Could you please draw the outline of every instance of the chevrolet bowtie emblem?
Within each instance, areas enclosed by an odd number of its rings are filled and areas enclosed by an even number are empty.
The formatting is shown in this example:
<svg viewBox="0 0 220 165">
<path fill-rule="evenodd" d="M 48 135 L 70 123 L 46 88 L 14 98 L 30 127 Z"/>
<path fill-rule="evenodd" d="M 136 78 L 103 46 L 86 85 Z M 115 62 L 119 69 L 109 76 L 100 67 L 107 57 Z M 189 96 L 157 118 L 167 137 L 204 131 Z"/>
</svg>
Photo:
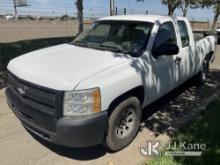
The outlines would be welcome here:
<svg viewBox="0 0 220 165">
<path fill-rule="evenodd" d="M 25 95 L 25 91 L 21 88 L 16 89 L 18 90 L 18 91 L 21 95 Z"/>
</svg>

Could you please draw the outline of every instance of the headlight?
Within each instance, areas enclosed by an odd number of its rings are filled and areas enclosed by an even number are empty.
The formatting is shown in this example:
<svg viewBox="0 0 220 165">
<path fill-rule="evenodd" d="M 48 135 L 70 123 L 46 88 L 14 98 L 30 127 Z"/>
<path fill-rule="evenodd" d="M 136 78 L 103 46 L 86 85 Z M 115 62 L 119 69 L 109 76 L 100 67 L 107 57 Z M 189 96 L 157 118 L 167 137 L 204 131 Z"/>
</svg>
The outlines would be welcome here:
<svg viewBox="0 0 220 165">
<path fill-rule="evenodd" d="M 69 92 L 65 92 L 64 96 L 63 111 L 63 115 L 66 116 L 72 116 L 87 115 L 100 112 L 101 110 L 101 97 L 99 88 L 94 88 L 94 89 L 78 91 Z"/>
</svg>

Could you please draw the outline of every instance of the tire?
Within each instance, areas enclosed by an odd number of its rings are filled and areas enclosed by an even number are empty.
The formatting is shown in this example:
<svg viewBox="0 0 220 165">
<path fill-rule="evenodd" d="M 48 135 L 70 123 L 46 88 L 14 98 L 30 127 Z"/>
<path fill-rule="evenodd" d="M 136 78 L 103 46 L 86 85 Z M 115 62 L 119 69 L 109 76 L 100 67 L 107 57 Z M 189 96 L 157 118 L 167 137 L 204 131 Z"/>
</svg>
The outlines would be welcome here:
<svg viewBox="0 0 220 165">
<path fill-rule="evenodd" d="M 131 97 L 127 99 L 126 99 L 120 103 L 116 107 L 111 114 L 109 118 L 108 123 L 107 132 L 105 140 L 105 144 L 110 150 L 114 152 L 118 151 L 122 149 L 131 143 L 136 136 L 139 129 L 142 114 L 141 111 L 141 106 L 139 100 L 135 97 Z"/>
<path fill-rule="evenodd" d="M 205 83 L 208 75 L 209 69 L 209 62 L 208 61 L 204 61 L 204 62 L 200 71 L 196 76 L 195 78 L 195 82 L 196 86 L 203 86 Z"/>
</svg>

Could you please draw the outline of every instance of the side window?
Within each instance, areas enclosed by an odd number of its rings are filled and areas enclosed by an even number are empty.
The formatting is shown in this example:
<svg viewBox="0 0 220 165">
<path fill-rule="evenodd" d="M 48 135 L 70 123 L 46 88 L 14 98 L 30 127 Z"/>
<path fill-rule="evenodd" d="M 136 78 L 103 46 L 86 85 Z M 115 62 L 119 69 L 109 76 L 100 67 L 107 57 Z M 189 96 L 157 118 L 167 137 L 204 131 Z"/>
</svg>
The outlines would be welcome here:
<svg viewBox="0 0 220 165">
<path fill-rule="evenodd" d="M 163 24 L 162 24 L 159 29 L 155 39 L 153 47 L 153 53 L 154 51 L 154 50 L 159 49 L 161 45 L 166 44 L 176 44 L 177 46 L 177 42 L 176 33 L 172 22 L 167 22 Z"/>
<path fill-rule="evenodd" d="M 184 21 L 178 21 L 178 23 L 177 21 L 180 33 L 182 43 L 182 47 L 186 47 L 189 46 L 190 42 L 190 40 L 186 24 Z"/>
</svg>

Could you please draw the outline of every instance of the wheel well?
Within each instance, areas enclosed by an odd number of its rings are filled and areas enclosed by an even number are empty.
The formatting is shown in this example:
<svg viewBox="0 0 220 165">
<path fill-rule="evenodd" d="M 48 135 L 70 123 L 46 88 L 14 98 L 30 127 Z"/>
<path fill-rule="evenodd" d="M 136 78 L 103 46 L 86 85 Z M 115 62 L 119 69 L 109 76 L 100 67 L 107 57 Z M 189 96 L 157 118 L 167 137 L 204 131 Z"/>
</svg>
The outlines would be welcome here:
<svg viewBox="0 0 220 165">
<path fill-rule="evenodd" d="M 119 103 L 128 98 L 133 96 L 138 98 L 139 102 L 140 100 L 141 105 L 143 104 L 145 95 L 144 92 L 144 88 L 143 86 L 139 86 L 139 87 L 134 88 L 117 97 L 117 98 L 112 101 L 110 105 L 108 111 L 109 109 L 109 114 L 111 114 L 111 113 Z"/>
<path fill-rule="evenodd" d="M 206 55 L 205 60 L 207 60 L 209 63 L 211 61 L 213 54 L 214 56 L 214 51 L 212 51 Z"/>
</svg>

